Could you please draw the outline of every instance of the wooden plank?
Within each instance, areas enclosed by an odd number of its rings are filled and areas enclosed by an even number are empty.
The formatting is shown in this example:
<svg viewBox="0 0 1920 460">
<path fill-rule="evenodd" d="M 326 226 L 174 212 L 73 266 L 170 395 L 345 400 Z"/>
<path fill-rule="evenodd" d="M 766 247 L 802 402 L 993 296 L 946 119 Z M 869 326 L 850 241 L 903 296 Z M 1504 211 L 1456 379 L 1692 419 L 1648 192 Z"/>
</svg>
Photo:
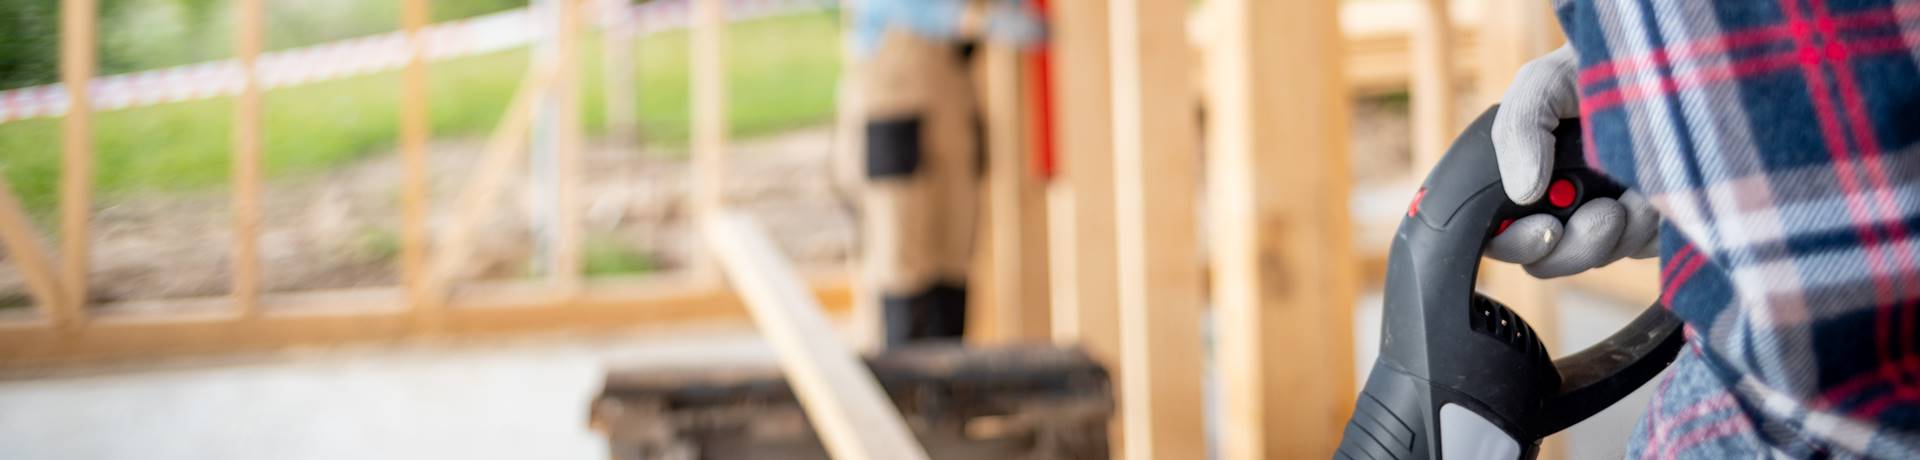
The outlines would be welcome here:
<svg viewBox="0 0 1920 460">
<path fill-rule="evenodd" d="M 1044 317 L 1030 317 L 1031 312 L 1045 313 L 1046 304 L 1045 243 L 1030 231 L 1037 223 L 1026 212 L 1038 192 L 1029 171 L 1023 129 L 1020 57 L 1018 50 L 1006 46 L 990 45 L 983 49 L 981 59 L 982 106 L 987 136 L 984 140 L 988 152 L 987 217 L 984 222 L 991 242 L 987 246 L 991 252 L 989 274 L 994 279 L 986 285 L 992 299 L 980 322 L 987 326 L 978 336 L 992 341 L 1046 341 L 1051 330 Z"/>
<path fill-rule="evenodd" d="M 1197 169 L 1195 101 L 1191 92 L 1166 90 L 1190 87 L 1184 13 L 1189 3 L 1184 0 L 1119 0 L 1111 3 L 1110 20 L 1114 170 L 1121 368 L 1119 384 L 1124 456 L 1132 459 L 1201 458 L 1207 454 L 1202 388 L 1204 353 L 1201 331 L 1204 297 L 1195 219 Z"/>
<path fill-rule="evenodd" d="M 1109 32 L 1106 0 L 1054 0 L 1053 55 L 1057 61 L 1054 93 L 1058 98 L 1057 123 L 1061 169 L 1050 194 L 1050 234 L 1053 336 L 1056 342 L 1081 345 L 1112 371 L 1118 371 L 1119 336 L 1116 288 L 1117 284 L 1113 170 Z"/>
<path fill-rule="evenodd" d="M 530 127 L 532 108 L 551 96 L 550 85 L 555 76 L 553 68 L 533 68 L 523 79 L 504 115 L 494 130 L 471 177 L 456 200 L 455 223 L 442 230 L 423 285 L 424 297 L 417 300 L 416 309 L 427 321 L 444 307 L 452 281 L 464 267 L 472 249 L 473 232 L 489 219 L 501 188 L 526 141 Z"/>
<path fill-rule="evenodd" d="M 63 300 L 64 288 L 50 258 L 40 244 L 36 232 L 8 182 L 0 176 L 0 245 L 4 245 L 6 253 L 24 278 L 27 289 L 45 317 L 58 328 L 63 328 L 75 319 Z"/>
<path fill-rule="evenodd" d="M 690 42 L 690 64 L 692 183 L 688 207 L 694 216 L 703 216 L 718 211 L 724 203 L 725 153 L 727 149 L 727 83 L 725 61 L 725 43 L 726 23 L 725 0 L 692 0 L 693 21 Z M 710 276 L 715 273 L 712 260 L 703 253 L 697 253 L 691 262 L 694 272 Z"/>
<path fill-rule="evenodd" d="M 60 65 L 61 79 L 68 96 L 69 106 L 68 114 L 63 118 L 62 159 L 60 186 L 60 252 L 64 294 L 61 302 L 55 304 L 65 327 L 76 327 L 84 322 L 88 298 L 87 289 L 89 285 L 93 167 L 91 81 L 95 73 L 96 19 L 97 12 L 95 0 L 61 0 Z"/>
<path fill-rule="evenodd" d="M 260 273 L 259 246 L 261 180 L 260 175 L 262 100 L 259 78 L 255 65 L 263 47 L 264 35 L 264 0 L 239 0 L 236 4 L 236 57 L 241 67 L 241 92 L 236 98 L 232 160 L 232 191 L 233 237 L 231 253 L 232 261 L 232 293 L 236 307 L 243 316 L 257 316 L 260 291 Z"/>
<path fill-rule="evenodd" d="M 553 295 L 543 281 L 494 283 L 465 286 L 437 329 L 424 328 L 404 308 L 404 291 L 396 288 L 363 289 L 309 293 L 267 293 L 262 296 L 263 313 L 249 320 L 232 313 L 184 317 L 178 314 L 100 315 L 89 327 L 70 332 L 33 328 L 0 328 L 0 369 L 32 368 L 51 364 L 127 360 L 173 356 L 256 352 L 294 346 L 384 342 L 431 337 L 478 337 L 547 332 L 606 333 L 645 328 L 667 328 L 697 323 L 718 326 L 745 324 L 746 313 L 744 304 L 717 280 L 703 282 L 687 276 L 657 276 L 638 279 L 597 279 L 590 281 L 581 295 L 563 299 Z M 846 313 L 851 296 L 850 282 L 846 276 L 809 277 L 812 291 L 834 315 Z M 213 308 L 227 304 L 228 298 L 195 299 Z"/>
<path fill-rule="evenodd" d="M 1223 370 L 1224 459 L 1331 457 L 1356 393 L 1353 376 L 1353 310 L 1357 288 L 1347 201 L 1351 188 L 1346 165 L 1349 103 L 1344 86 L 1336 1 L 1276 2 L 1261 0 L 1217 0 L 1221 38 L 1208 63 L 1210 102 L 1207 168 L 1211 209 L 1213 298 L 1217 313 L 1218 366 Z"/>
<path fill-rule="evenodd" d="M 1448 0 L 1418 0 L 1413 3 L 1419 7 L 1418 16 L 1408 37 L 1412 60 L 1410 100 L 1413 159 L 1412 170 L 1423 172 L 1431 168 L 1445 152 L 1456 132 L 1454 81 L 1453 30 Z"/>
<path fill-rule="evenodd" d="M 581 0 L 555 0 L 559 15 L 559 26 L 557 30 L 558 68 L 553 90 L 558 113 L 554 163 L 557 179 L 554 207 L 555 221 L 552 260 L 548 274 L 555 287 L 564 293 L 577 293 L 581 287 L 584 270 L 582 253 L 584 247 L 582 221 L 584 210 L 580 190 L 583 179 L 581 145 L 584 134 L 581 122 L 580 91 L 582 87 L 578 55 L 580 11 L 586 4 Z"/>
<path fill-rule="evenodd" d="M 637 148 L 639 143 L 637 87 L 638 81 L 635 76 L 637 29 L 627 8 L 629 4 L 628 0 L 599 0 L 600 17 L 611 18 L 610 23 L 602 29 L 603 101 L 606 136 L 613 145 L 623 148 Z"/>
<path fill-rule="evenodd" d="M 427 0 L 405 0 L 402 5 L 402 22 L 410 43 L 408 60 L 403 75 L 400 114 L 400 154 L 403 168 L 401 190 L 401 267 L 403 282 L 409 292 L 409 298 L 418 303 L 426 299 L 425 280 L 427 271 L 428 215 L 431 208 L 427 144 L 430 138 L 430 112 L 428 70 L 426 61 L 427 43 L 422 31 L 430 20 Z"/>
<path fill-rule="evenodd" d="M 759 330 L 773 346 L 789 381 L 826 448 L 837 459 L 907 460 L 928 458 L 875 378 L 827 321 L 820 306 L 762 228 L 742 214 L 716 213 L 702 217 L 702 228 L 707 244 L 719 260 L 732 283 L 743 296 Z"/>
</svg>

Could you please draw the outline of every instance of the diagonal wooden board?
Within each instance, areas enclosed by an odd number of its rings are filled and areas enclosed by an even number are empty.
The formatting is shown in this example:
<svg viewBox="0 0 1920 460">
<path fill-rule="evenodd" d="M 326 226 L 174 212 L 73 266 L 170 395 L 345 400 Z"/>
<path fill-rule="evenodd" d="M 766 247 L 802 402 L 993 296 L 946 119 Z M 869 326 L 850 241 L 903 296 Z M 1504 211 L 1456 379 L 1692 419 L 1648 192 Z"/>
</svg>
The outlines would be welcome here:
<svg viewBox="0 0 1920 460">
<path fill-rule="evenodd" d="M 8 258 L 12 259 L 24 277 L 30 294 L 41 307 L 44 314 L 56 324 L 63 324 L 78 320 L 77 316 L 62 299 L 61 284 L 49 257 L 36 238 L 36 233 L 14 194 L 10 184 L 0 177 L 0 244 L 4 245 Z"/>
<path fill-rule="evenodd" d="M 776 351 L 781 365 L 824 445 L 836 460 L 905 460 L 926 459 L 928 455 L 913 436 L 869 369 L 862 365 L 855 354 L 830 325 L 820 305 L 795 270 L 756 223 L 744 215 L 723 211 L 702 218 L 703 237 L 733 286 L 743 298 L 757 326 Z"/>
</svg>

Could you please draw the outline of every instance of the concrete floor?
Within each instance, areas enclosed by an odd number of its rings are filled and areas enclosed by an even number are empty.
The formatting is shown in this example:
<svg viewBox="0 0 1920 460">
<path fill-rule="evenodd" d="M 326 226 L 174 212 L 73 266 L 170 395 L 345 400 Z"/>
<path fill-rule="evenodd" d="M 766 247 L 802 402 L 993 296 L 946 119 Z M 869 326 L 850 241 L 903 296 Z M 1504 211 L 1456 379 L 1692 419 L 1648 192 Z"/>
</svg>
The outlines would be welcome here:
<svg viewBox="0 0 1920 460">
<path fill-rule="evenodd" d="M 470 343 L 410 344 L 300 350 L 269 354 L 44 370 L 0 376 L 0 459 L 408 459 L 431 458 L 494 459 L 599 459 L 607 456 L 604 440 L 586 428 L 588 404 L 603 379 L 605 364 L 679 366 L 706 364 L 772 364 L 771 350 L 747 329 L 691 328 L 603 337 L 559 337 Z M 1563 434 L 1572 459 L 1620 458 L 1634 421 L 1646 406 L 1645 391 Z M 1638 313 L 1638 309 L 1571 293 L 1562 299 L 1562 340 L 1554 352 L 1565 354 L 1595 342 Z M 1376 296 L 1363 299 L 1357 336 L 1361 379 L 1377 344 L 1380 299 Z"/>
<path fill-rule="evenodd" d="M 412 459 L 435 458 L 486 459 L 596 459 L 608 456 L 604 441 L 586 428 L 588 404 L 604 378 L 603 363 L 673 364 L 770 362 L 771 350 L 743 329 L 645 334 L 626 338 L 524 340 L 506 343 L 415 345 L 301 351 L 260 356 L 63 370 L 37 375 L 15 375 L 0 383 L 0 459 Z"/>
</svg>

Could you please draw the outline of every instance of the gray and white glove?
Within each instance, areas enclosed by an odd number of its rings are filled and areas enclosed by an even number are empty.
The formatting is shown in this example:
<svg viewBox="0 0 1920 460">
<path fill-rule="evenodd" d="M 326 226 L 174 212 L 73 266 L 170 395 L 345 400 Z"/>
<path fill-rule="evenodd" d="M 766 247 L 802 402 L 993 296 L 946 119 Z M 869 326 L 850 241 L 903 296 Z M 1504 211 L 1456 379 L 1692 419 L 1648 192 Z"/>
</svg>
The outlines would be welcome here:
<svg viewBox="0 0 1920 460">
<path fill-rule="evenodd" d="M 1522 265 L 1533 277 L 1546 278 L 1568 276 L 1608 264 L 1625 257 L 1644 258 L 1655 256 L 1659 216 L 1643 196 L 1629 189 L 1619 199 L 1595 198 L 1577 209 L 1564 226 L 1552 215 L 1538 214 L 1517 219 L 1491 241 L 1485 254 L 1490 258 Z M 1491 132 L 1505 192 L 1515 203 L 1530 204 L 1541 199 L 1549 189 L 1554 158 L 1554 130 L 1562 119 L 1580 116 L 1576 84 L 1578 58 L 1572 48 L 1565 46 L 1522 66 L 1502 99 Z"/>
</svg>

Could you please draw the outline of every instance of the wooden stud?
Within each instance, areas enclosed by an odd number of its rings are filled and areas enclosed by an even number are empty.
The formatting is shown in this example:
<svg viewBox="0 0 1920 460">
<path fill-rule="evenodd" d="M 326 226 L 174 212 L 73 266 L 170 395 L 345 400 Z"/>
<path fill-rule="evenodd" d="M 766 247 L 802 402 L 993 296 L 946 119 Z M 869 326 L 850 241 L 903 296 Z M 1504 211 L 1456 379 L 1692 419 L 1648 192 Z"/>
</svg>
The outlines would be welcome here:
<svg viewBox="0 0 1920 460">
<path fill-rule="evenodd" d="M 1054 0 L 1053 55 L 1057 58 L 1055 92 L 1059 100 L 1058 121 L 1061 174 L 1050 193 L 1050 230 L 1053 335 L 1057 342 L 1080 345 L 1108 366 L 1110 372 L 1118 370 L 1119 338 L 1117 311 L 1114 219 L 1113 144 L 1107 1 L 1103 0 Z"/>
<path fill-rule="evenodd" d="M 1213 302 L 1217 309 L 1218 367 L 1224 371 L 1224 459 L 1329 457 L 1333 454 L 1356 393 L 1353 376 L 1353 327 L 1357 272 L 1352 255 L 1347 163 L 1348 100 L 1343 77 L 1337 2 L 1272 2 L 1264 0 L 1216 0 L 1221 37 L 1207 64 L 1210 96 L 1208 170 L 1213 273 Z"/>
<path fill-rule="evenodd" d="M 693 209 L 698 213 L 710 213 L 718 210 L 723 203 L 723 194 L 725 170 L 724 156 L 727 148 L 727 81 L 725 63 L 725 6 L 723 0 L 693 0 L 694 22 L 691 43 L 691 68 L 693 165 L 694 171 Z"/>
<path fill-rule="evenodd" d="M 599 0 L 600 16 L 612 18 L 601 34 L 602 46 L 603 85 L 605 120 L 607 137 L 614 145 L 625 148 L 637 148 L 639 138 L 637 88 L 638 82 L 635 76 L 635 45 L 638 38 L 636 29 L 627 0 Z"/>
<path fill-rule="evenodd" d="M 61 79 L 68 96 L 69 110 L 63 120 L 62 167 L 60 185 L 60 250 L 63 285 L 66 291 L 55 307 L 60 309 L 68 327 L 76 327 L 86 320 L 87 290 L 89 285 L 93 167 L 91 82 L 95 72 L 96 18 L 97 13 L 95 0 L 62 0 L 60 45 L 61 51 Z"/>
<path fill-rule="evenodd" d="M 1033 313 L 1046 314 L 1046 282 L 1044 241 L 1031 230 L 1044 223 L 1030 217 L 1027 211 L 1039 196 L 1028 169 L 1022 120 L 1022 93 L 1019 50 L 1007 46 L 991 45 L 983 48 L 979 73 L 982 90 L 981 100 L 987 135 L 984 140 L 988 154 L 987 217 L 983 222 L 988 233 L 990 258 L 988 293 L 992 298 L 981 322 L 987 327 L 982 337 L 996 341 L 1045 341 L 1050 331 L 1045 316 L 1035 317 Z"/>
<path fill-rule="evenodd" d="M 1204 351 L 1201 333 L 1204 297 L 1194 212 L 1197 175 L 1195 100 L 1191 92 L 1168 89 L 1191 88 L 1185 28 L 1186 0 L 1116 0 L 1110 9 L 1116 220 L 1121 370 L 1119 384 L 1124 456 L 1134 459 L 1202 458 L 1207 454 L 1202 397 Z"/>
<path fill-rule="evenodd" d="M 584 272 L 582 215 L 584 210 L 580 192 L 583 173 L 581 146 L 583 135 L 579 105 L 581 84 L 578 60 L 580 10 L 585 3 L 581 0 L 555 0 L 559 16 L 556 45 L 558 50 L 557 75 L 552 89 L 558 110 L 555 157 L 558 180 L 554 204 L 556 225 L 554 229 L 553 262 L 548 275 L 562 293 L 578 293 Z"/>
<path fill-rule="evenodd" d="M 502 185 L 526 141 L 530 128 L 532 108 L 551 96 L 550 86 L 555 73 L 553 68 L 535 68 L 529 70 L 485 147 L 480 160 L 457 200 L 455 223 L 441 231 L 423 286 L 426 295 L 416 305 L 416 311 L 428 322 L 444 308 L 453 280 L 465 266 L 473 243 L 473 232 L 488 220 Z"/>
<path fill-rule="evenodd" d="M 1412 60 L 1411 89 L 1411 125 L 1414 160 L 1412 170 L 1418 174 L 1431 168 L 1445 152 L 1456 134 L 1454 82 L 1453 30 L 1448 0 L 1419 0 L 1413 3 L 1420 7 L 1417 19 L 1408 37 Z"/>
<path fill-rule="evenodd" d="M 422 32 L 430 20 L 427 0 L 405 0 L 402 6 L 402 21 L 410 44 L 408 60 L 403 75 L 401 102 L 400 152 L 403 166 L 403 178 L 401 186 L 401 256 L 403 281 L 413 302 L 420 303 L 426 299 L 425 285 L 428 235 L 427 215 L 431 209 L 428 143 L 430 136 L 430 111 L 428 70 L 425 56 L 428 50 L 427 36 Z"/>
<path fill-rule="evenodd" d="M 47 253 L 41 246 L 31 222 L 25 213 L 7 181 L 0 176 L 0 243 L 21 273 L 29 293 L 40 307 L 43 315 L 58 328 L 67 328 L 74 320 L 73 313 L 63 299 L 64 293 L 61 281 Z"/>
<path fill-rule="evenodd" d="M 233 246 L 231 252 L 234 302 L 244 317 L 258 315 L 258 299 L 261 291 L 259 249 L 261 177 L 260 172 L 261 153 L 262 97 L 256 64 L 263 47 L 264 33 L 264 0 L 239 0 L 236 5 L 236 57 L 241 69 L 241 92 L 236 98 L 232 160 Z"/>
<path fill-rule="evenodd" d="M 730 213 L 713 213 L 702 217 L 705 240 L 742 296 L 760 331 L 773 346 L 793 390 L 830 454 L 836 459 L 909 460 L 929 458 L 873 375 L 859 360 L 852 348 L 843 342 L 797 274 L 761 228 L 746 216 Z"/>
<path fill-rule="evenodd" d="M 688 208 L 692 216 L 703 216 L 718 211 L 724 203 L 725 156 L 728 136 L 727 93 L 728 82 L 725 61 L 726 10 L 724 0 L 691 0 L 693 21 L 690 39 L 690 63 L 692 179 Z M 716 274 L 711 259 L 702 252 L 693 257 L 692 270 L 704 276 Z"/>
</svg>

